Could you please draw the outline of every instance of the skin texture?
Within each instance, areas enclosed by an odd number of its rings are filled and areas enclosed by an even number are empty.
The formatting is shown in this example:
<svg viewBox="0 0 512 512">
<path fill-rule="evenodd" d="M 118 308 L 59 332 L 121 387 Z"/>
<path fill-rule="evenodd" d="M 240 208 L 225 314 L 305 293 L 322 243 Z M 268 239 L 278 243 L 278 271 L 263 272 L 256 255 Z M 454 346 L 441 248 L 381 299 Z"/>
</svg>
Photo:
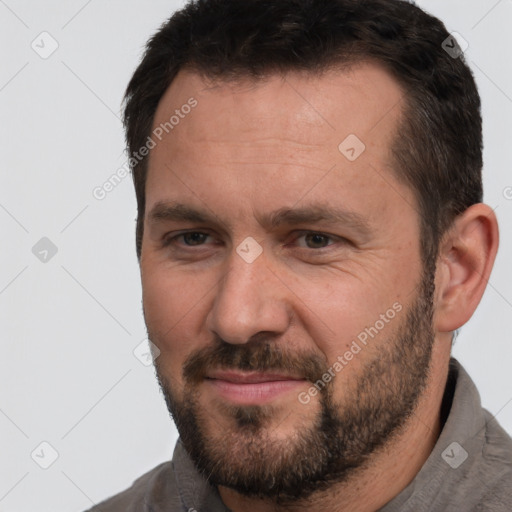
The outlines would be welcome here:
<svg viewBox="0 0 512 512">
<path fill-rule="evenodd" d="M 363 63 L 348 70 L 328 72 L 318 77 L 297 73 L 269 77 L 260 82 L 209 82 L 192 71 L 181 71 L 157 107 L 154 126 L 163 123 L 193 95 L 198 104 L 151 150 L 146 188 L 146 211 L 141 262 L 144 312 L 149 336 L 161 352 L 156 362 L 161 385 L 180 429 L 176 412 L 193 403 L 204 437 L 235 465 L 240 456 L 254 454 L 249 448 L 251 440 L 265 441 L 261 460 L 272 460 L 296 443 L 300 433 L 313 432 L 327 395 L 336 408 L 357 416 L 356 385 L 366 380 L 377 384 L 376 361 L 393 361 L 397 341 L 408 342 L 430 360 L 429 371 L 411 378 L 412 351 L 381 368 L 383 386 L 373 392 L 369 385 L 359 403 L 385 402 L 385 392 L 408 376 L 421 393 L 403 424 L 355 468 L 297 503 L 246 495 L 223 485 L 218 488 L 224 503 L 234 511 L 306 510 L 371 511 L 380 508 L 409 484 L 428 457 L 440 433 L 440 407 L 446 380 L 453 331 L 468 321 L 479 302 L 492 268 L 498 244 L 497 221 L 490 207 L 476 204 L 459 216 L 441 244 L 434 277 L 433 319 L 420 329 L 406 319 L 422 297 L 423 268 L 419 250 L 419 217 L 413 192 L 393 176 L 390 147 L 400 119 L 403 93 L 395 81 L 376 64 Z M 215 358 L 219 346 L 232 347 L 231 354 L 263 354 L 265 344 L 276 358 L 266 362 L 296 362 L 295 381 L 289 390 L 257 406 L 237 406 L 203 378 L 205 373 L 182 372 L 194 355 L 211 353 L 211 362 L 240 363 L 235 357 Z M 313 385 L 307 362 L 316 361 L 324 370 L 345 354 L 364 329 L 374 325 L 396 303 L 403 308 L 332 378 L 325 392 L 313 396 L 307 405 L 297 399 Z M 268 219 L 275 212 L 312 206 L 344 209 L 364 218 L 366 230 L 345 219 L 335 222 L 317 219 L 274 225 Z M 206 219 L 155 220 L 150 213 L 163 201 L 200 211 Z M 349 134 L 356 134 L 367 148 L 351 163 L 337 147 Z M 253 237 L 263 252 L 250 264 L 237 253 L 237 247 L 247 249 L 246 237 Z M 206 234 L 182 237 L 184 231 Z M 251 457 L 240 462 L 250 466 Z"/>
</svg>

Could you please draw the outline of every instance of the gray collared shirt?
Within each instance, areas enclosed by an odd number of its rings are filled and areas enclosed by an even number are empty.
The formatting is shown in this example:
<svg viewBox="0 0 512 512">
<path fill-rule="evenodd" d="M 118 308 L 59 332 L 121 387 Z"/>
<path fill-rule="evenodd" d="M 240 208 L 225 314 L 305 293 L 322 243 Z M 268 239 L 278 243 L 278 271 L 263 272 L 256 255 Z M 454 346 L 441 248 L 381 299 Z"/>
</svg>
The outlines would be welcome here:
<svg viewBox="0 0 512 512">
<path fill-rule="evenodd" d="M 482 408 L 479 394 L 472 380 L 462 366 L 452 357 L 442 408 L 443 429 L 431 454 L 412 482 L 401 492 L 383 507 L 378 512 L 512 512 L 512 439 L 503 429 L 488 411 Z M 178 439 L 172 461 L 161 464 L 135 481 L 132 487 L 92 508 L 89 512 L 228 512 L 216 489 L 198 473 L 180 441 Z"/>
</svg>

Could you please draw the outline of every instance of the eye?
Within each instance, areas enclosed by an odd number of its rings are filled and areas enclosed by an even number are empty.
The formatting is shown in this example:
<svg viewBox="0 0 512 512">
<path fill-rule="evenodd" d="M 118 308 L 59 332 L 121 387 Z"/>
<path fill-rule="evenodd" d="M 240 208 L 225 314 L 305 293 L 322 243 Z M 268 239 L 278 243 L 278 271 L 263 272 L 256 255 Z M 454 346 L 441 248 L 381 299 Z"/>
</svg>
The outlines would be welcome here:
<svg viewBox="0 0 512 512">
<path fill-rule="evenodd" d="M 203 245 L 209 238 L 213 238 L 209 234 L 202 232 L 191 231 L 172 236 L 165 237 L 163 243 L 164 246 L 168 246 L 172 244 L 176 245 L 180 245 L 188 247 L 191 247 Z"/>
<path fill-rule="evenodd" d="M 332 241 L 331 237 L 318 233 L 309 233 L 299 238 L 304 238 L 305 243 L 307 247 L 313 249 L 317 249 L 325 247 L 329 245 Z"/>
<path fill-rule="evenodd" d="M 296 240 L 299 247 L 303 248 L 314 249 L 321 249 L 333 244 L 334 242 L 334 237 L 320 233 L 312 232 L 307 232 L 309 233 L 304 233 L 298 236 Z"/>
<path fill-rule="evenodd" d="M 205 242 L 209 235 L 205 233 L 197 232 L 188 232 L 190 233 L 185 233 L 181 235 L 182 238 L 185 244 L 185 245 L 194 246 L 203 244 Z"/>
</svg>

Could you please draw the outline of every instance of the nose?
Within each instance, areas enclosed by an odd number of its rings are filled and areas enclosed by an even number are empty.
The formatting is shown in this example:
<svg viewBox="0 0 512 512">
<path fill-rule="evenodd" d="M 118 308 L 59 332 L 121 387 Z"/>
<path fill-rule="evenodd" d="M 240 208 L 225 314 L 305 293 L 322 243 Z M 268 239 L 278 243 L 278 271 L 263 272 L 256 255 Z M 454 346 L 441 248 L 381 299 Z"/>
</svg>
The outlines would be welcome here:
<svg viewBox="0 0 512 512">
<path fill-rule="evenodd" d="M 256 335 L 264 333 L 275 335 L 283 334 L 290 324 L 291 308 L 286 296 L 286 288 L 267 265 L 266 260 L 263 254 L 250 264 L 234 252 L 230 259 L 228 272 L 220 282 L 210 311 L 207 317 L 207 328 L 216 334 L 224 341 L 233 344 L 244 344 Z"/>
</svg>

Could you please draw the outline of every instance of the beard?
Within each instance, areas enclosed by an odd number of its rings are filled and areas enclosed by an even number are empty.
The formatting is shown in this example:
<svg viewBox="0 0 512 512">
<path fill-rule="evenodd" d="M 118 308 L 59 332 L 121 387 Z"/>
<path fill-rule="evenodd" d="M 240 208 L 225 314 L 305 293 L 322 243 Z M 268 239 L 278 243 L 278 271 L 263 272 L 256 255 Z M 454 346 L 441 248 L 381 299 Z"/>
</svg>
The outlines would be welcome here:
<svg viewBox="0 0 512 512">
<path fill-rule="evenodd" d="M 277 410 L 272 404 L 245 406 L 221 404 L 218 411 L 231 422 L 221 425 L 200 405 L 199 387 L 209 370 L 221 368 L 248 371 L 261 371 L 299 374 L 310 383 L 317 382 L 328 369 L 325 359 L 311 353 L 292 353 L 266 336 L 241 345 L 232 345 L 219 339 L 212 345 L 194 352 L 187 359 L 183 368 L 183 393 L 180 399 L 156 360 L 155 365 L 157 377 L 169 411 L 175 422 L 182 442 L 196 467 L 212 485 L 228 487 L 247 497 L 270 500 L 279 505 L 290 505 L 307 499 L 315 493 L 328 489 L 334 483 L 346 481 L 369 463 L 372 455 L 401 432 L 414 412 L 428 380 L 434 335 L 432 326 L 435 265 L 424 271 L 416 297 L 391 339 L 379 334 L 381 348 L 374 350 L 355 375 L 345 384 L 342 397 L 336 402 L 332 383 L 342 377 L 338 375 L 319 390 L 315 417 L 301 416 L 287 439 L 271 435 L 280 427 L 276 422 Z M 308 407 L 298 402 L 296 407 Z"/>
</svg>

